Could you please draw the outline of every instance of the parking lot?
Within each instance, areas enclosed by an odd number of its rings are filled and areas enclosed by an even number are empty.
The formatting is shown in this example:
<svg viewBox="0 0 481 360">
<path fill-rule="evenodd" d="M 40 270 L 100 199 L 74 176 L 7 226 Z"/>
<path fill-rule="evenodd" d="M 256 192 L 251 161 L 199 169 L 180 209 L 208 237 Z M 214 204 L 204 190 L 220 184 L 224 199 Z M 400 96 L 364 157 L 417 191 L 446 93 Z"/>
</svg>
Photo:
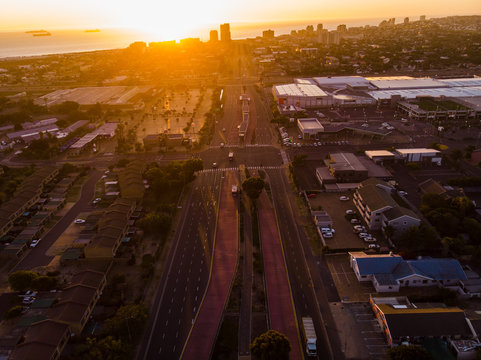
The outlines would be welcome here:
<svg viewBox="0 0 481 360">
<path fill-rule="evenodd" d="M 336 231 L 332 239 L 326 239 L 326 243 L 331 249 L 352 248 L 367 248 L 367 244 L 362 241 L 358 237 L 353 231 L 352 223 L 345 219 L 346 210 L 355 210 L 351 194 L 345 194 L 345 196 L 349 196 L 349 201 L 340 201 L 339 199 L 340 195 L 336 193 L 320 193 L 314 198 L 309 199 L 312 208 L 316 209 L 320 206 L 329 214 L 333 222 L 333 227 Z"/>
<path fill-rule="evenodd" d="M 340 298 L 344 301 L 350 301 L 361 302 L 369 300 L 370 295 L 376 295 L 375 289 L 370 282 L 366 282 L 360 283 L 354 273 L 349 264 L 349 254 L 334 254 L 326 256 L 326 260 L 336 287 Z"/>
</svg>

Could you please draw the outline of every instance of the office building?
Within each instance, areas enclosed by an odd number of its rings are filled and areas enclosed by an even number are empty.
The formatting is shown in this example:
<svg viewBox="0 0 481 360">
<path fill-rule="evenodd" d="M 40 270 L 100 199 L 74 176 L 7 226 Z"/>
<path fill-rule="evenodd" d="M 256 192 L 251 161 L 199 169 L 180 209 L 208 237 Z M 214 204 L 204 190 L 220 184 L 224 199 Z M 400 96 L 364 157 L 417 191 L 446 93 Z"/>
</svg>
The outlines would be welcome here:
<svg viewBox="0 0 481 360">
<path fill-rule="evenodd" d="M 219 39 L 218 35 L 218 31 L 216 30 L 211 30 L 210 33 L 210 42 L 217 42 Z"/>
<path fill-rule="evenodd" d="M 230 24 L 229 23 L 225 23 L 220 25 L 220 38 L 222 42 L 227 42 L 231 40 Z"/>
<path fill-rule="evenodd" d="M 341 24 L 337 26 L 337 31 L 340 32 L 346 32 L 347 30 L 347 26 L 345 24 Z"/>
<path fill-rule="evenodd" d="M 268 30 L 264 30 L 262 34 L 263 38 L 266 39 L 272 39 L 276 36 L 274 36 L 274 31 L 270 29 Z"/>
</svg>

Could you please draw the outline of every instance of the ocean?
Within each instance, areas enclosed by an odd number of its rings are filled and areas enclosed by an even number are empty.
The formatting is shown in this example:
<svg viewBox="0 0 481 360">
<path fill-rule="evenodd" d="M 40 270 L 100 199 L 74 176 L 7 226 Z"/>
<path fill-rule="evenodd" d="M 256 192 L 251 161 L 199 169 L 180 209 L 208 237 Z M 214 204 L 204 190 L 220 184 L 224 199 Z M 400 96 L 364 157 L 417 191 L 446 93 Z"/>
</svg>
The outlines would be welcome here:
<svg viewBox="0 0 481 360">
<path fill-rule="evenodd" d="M 43 29 L 49 32 L 51 36 L 35 36 L 31 33 L 21 32 L 0 32 L 0 58 L 33 56 L 51 54 L 79 52 L 123 48 L 136 41 L 160 41 L 169 39 L 159 39 L 152 35 L 136 31 L 124 29 L 102 29 L 98 32 L 87 32 L 83 30 L 55 30 Z M 317 23 L 323 23 L 324 27 L 330 30 L 335 29 L 338 24 L 345 24 L 352 26 L 377 25 L 383 19 L 378 19 L 336 20 L 327 22 L 319 21 L 288 22 L 272 23 L 231 23 L 231 35 L 233 39 L 240 39 L 261 36 L 263 30 L 270 29 L 274 30 L 276 35 L 289 34 L 291 30 L 305 29 L 308 24 L 316 27 Z M 201 28 L 192 33 L 190 37 L 199 37 L 204 41 L 208 40 L 209 30 L 219 27 L 215 26 Z"/>
</svg>

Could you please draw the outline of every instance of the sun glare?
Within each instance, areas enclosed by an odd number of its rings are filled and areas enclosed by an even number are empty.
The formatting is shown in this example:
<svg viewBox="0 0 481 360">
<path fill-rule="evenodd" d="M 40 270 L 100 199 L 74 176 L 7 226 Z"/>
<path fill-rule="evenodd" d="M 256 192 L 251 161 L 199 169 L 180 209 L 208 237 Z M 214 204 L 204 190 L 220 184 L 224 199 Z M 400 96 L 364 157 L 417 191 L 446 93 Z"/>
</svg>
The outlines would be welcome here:
<svg viewBox="0 0 481 360">
<path fill-rule="evenodd" d="M 192 36 L 193 30 L 199 29 L 208 25 L 217 23 L 219 14 L 217 8 L 210 2 L 204 2 L 192 0 L 148 1 L 142 0 L 133 3 L 135 5 L 123 6 L 119 6 L 116 10 L 117 16 L 123 26 L 145 32 L 159 40 L 172 40 Z"/>
</svg>

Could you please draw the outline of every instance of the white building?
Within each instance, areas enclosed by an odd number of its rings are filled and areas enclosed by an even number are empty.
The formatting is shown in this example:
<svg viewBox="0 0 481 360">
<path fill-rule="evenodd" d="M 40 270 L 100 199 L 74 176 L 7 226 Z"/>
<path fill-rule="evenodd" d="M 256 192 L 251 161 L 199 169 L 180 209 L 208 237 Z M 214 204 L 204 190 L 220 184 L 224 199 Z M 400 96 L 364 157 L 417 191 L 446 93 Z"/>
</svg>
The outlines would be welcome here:
<svg viewBox="0 0 481 360">
<path fill-rule="evenodd" d="M 435 163 L 441 166 L 442 158 L 439 150 L 424 148 L 409 148 L 407 149 L 395 149 L 396 153 L 407 162 L 426 162 Z"/>
<path fill-rule="evenodd" d="M 322 124 L 315 118 L 302 118 L 297 120 L 298 126 L 298 128 L 303 138 L 314 136 L 324 131 L 324 128 Z"/>
<path fill-rule="evenodd" d="M 332 101 L 330 96 L 316 85 L 302 83 L 304 84 L 295 84 L 275 85 L 272 89 L 275 100 L 277 101 L 279 105 L 291 105 L 302 108 L 314 108 L 318 107 L 329 106 Z"/>
</svg>

